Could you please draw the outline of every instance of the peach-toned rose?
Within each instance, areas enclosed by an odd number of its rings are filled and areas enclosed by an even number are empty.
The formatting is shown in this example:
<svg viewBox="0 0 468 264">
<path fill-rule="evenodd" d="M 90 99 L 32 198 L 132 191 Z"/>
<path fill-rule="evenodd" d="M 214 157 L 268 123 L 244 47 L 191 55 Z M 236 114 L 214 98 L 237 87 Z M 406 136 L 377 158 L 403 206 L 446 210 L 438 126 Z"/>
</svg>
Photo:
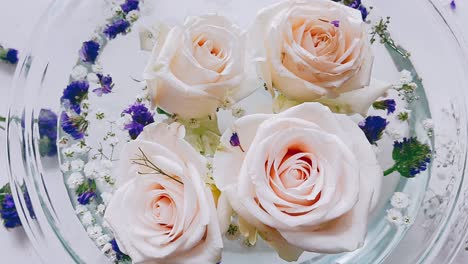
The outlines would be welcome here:
<svg viewBox="0 0 468 264">
<path fill-rule="evenodd" d="M 227 200 L 237 214 L 248 223 L 254 226 L 265 240 L 276 249 L 281 257 L 289 261 L 296 260 L 303 251 L 326 253 L 336 253 L 354 250 L 362 246 L 367 232 L 368 215 L 378 200 L 382 176 L 382 171 L 376 159 L 372 147 L 359 127 L 345 115 L 332 113 L 327 107 L 317 103 L 303 103 L 277 115 L 265 114 L 257 114 L 244 117 L 236 121 L 233 126 L 224 133 L 220 149 L 214 156 L 214 178 L 217 186 L 223 192 L 219 202 Z M 227 205 L 220 205 L 224 212 L 229 212 Z M 221 218 L 223 225 L 229 222 Z"/>
<path fill-rule="evenodd" d="M 286 0 L 261 10 L 258 14 L 256 21 L 249 34 L 250 43 L 255 49 L 254 59 L 260 74 L 271 91 L 274 87 L 290 99 L 301 102 L 312 101 L 322 101 L 338 112 L 366 113 L 371 104 L 389 88 L 388 84 L 371 81 L 371 73 L 373 62 L 373 57 L 365 26 L 359 11 L 329 0 Z"/>
<path fill-rule="evenodd" d="M 213 113 L 227 101 L 231 102 L 240 99 L 259 87 L 259 82 L 254 73 L 247 73 L 245 65 L 245 40 L 244 33 L 236 26 L 223 17 L 215 15 L 209 15 L 200 17 L 191 17 L 187 19 L 184 26 L 177 26 L 171 29 L 166 38 L 163 45 L 155 45 L 152 55 L 145 70 L 144 76 L 151 92 L 153 103 L 170 112 L 185 118 L 199 118 L 207 116 Z"/>
<path fill-rule="evenodd" d="M 119 166 L 116 172 L 118 176 L 117 184 L 118 188 L 111 200 L 104 217 L 106 221 L 114 231 L 119 245 L 122 251 L 131 257 L 134 263 L 163 264 L 185 264 L 216 263 L 221 259 L 222 241 L 215 206 L 211 192 L 202 179 L 206 174 L 206 163 L 204 158 L 187 143 L 183 139 L 185 132 L 184 127 L 179 124 L 175 123 L 169 126 L 165 124 L 149 125 L 136 140 L 127 144 L 121 153 Z M 147 156 L 147 162 L 143 157 Z"/>
</svg>

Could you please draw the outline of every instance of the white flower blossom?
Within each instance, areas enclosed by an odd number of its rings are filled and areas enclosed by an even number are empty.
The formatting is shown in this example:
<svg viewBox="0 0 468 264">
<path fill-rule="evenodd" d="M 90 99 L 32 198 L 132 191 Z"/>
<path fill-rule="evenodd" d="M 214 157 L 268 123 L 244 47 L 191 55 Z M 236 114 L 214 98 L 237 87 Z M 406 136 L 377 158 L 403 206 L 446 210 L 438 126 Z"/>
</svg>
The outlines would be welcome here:
<svg viewBox="0 0 468 264">
<path fill-rule="evenodd" d="M 84 173 L 87 178 L 94 179 L 98 173 L 98 161 L 97 161 L 94 160 L 87 163 L 84 168 Z"/>
<path fill-rule="evenodd" d="M 98 226 L 99 225 L 95 225 L 87 228 L 87 232 L 89 237 L 93 239 L 97 239 L 99 237 L 103 235 L 102 230 L 103 232 L 102 227 Z"/>
<path fill-rule="evenodd" d="M 434 128 L 434 121 L 431 119 L 426 119 L 422 121 L 423 128 L 427 131 L 432 131 Z"/>
<path fill-rule="evenodd" d="M 85 165 L 84 161 L 80 159 L 75 159 L 77 160 L 74 160 L 70 162 L 71 168 L 74 171 L 79 171 L 83 170 L 83 169 Z"/>
<path fill-rule="evenodd" d="M 401 140 L 403 137 L 402 133 L 396 129 L 389 129 L 385 131 L 388 136 L 390 136 L 391 139 L 397 141 L 397 140 Z"/>
<path fill-rule="evenodd" d="M 400 77 L 400 82 L 406 84 L 407 84 L 413 81 L 413 77 L 410 71 L 406 70 L 403 70 L 399 73 L 401 74 Z"/>
<path fill-rule="evenodd" d="M 96 242 L 99 247 L 103 246 L 108 243 L 111 239 L 110 239 L 109 235 L 105 234 L 103 235 L 102 235 L 96 238 Z"/>
<path fill-rule="evenodd" d="M 75 189 L 82 184 L 83 184 L 84 180 L 83 174 L 79 172 L 75 172 L 71 174 L 67 181 L 68 186 L 73 189 Z"/>
<path fill-rule="evenodd" d="M 70 162 L 67 161 L 67 162 L 62 163 L 60 167 L 61 171 L 64 173 L 68 172 L 72 169 L 71 168 Z"/>
<path fill-rule="evenodd" d="M 391 200 L 391 205 L 396 208 L 401 209 L 407 208 L 409 206 L 410 202 L 410 198 L 405 193 L 399 192 L 395 192 L 392 197 Z"/>
<path fill-rule="evenodd" d="M 72 158 L 74 156 L 75 152 L 73 148 L 66 148 L 62 150 L 62 154 L 67 157 L 70 158 Z"/>
<path fill-rule="evenodd" d="M 83 225 L 88 226 L 92 225 L 95 221 L 95 220 L 92 214 L 90 213 L 92 212 L 86 211 L 88 212 L 84 212 L 82 216 L 82 221 Z M 101 230 L 102 232 L 102 229 Z M 89 235 L 89 232 L 88 233 Z"/>
<path fill-rule="evenodd" d="M 126 15 L 126 19 L 131 22 L 136 22 L 134 21 L 138 20 L 139 16 L 139 12 L 137 10 L 133 10 L 131 11 Z"/>
<path fill-rule="evenodd" d="M 393 208 L 388 210 L 387 211 L 387 215 L 386 217 L 388 221 L 394 224 L 399 225 L 403 222 L 402 221 L 403 216 L 401 212 L 398 210 Z"/>
<path fill-rule="evenodd" d="M 402 222 L 404 225 L 412 225 L 413 223 L 412 219 L 408 216 L 405 215 L 404 217 L 403 215 Z"/>
<path fill-rule="evenodd" d="M 98 84 L 99 83 L 99 79 L 97 75 L 94 73 L 91 73 L 87 74 L 86 78 L 89 83 L 91 83 Z"/>
<path fill-rule="evenodd" d="M 99 204 L 97 207 L 97 213 L 101 215 L 104 215 L 106 208 L 107 207 L 103 204 Z"/>
<path fill-rule="evenodd" d="M 93 63 L 92 70 L 94 73 L 102 73 L 103 69 L 103 68 L 100 64 L 96 63 L 94 65 Z"/>
<path fill-rule="evenodd" d="M 88 212 L 88 208 L 86 206 L 79 204 L 78 204 L 75 209 L 75 213 L 78 215 L 82 215 L 86 212 Z"/>
<path fill-rule="evenodd" d="M 88 72 L 87 68 L 81 65 L 78 65 L 74 67 L 72 71 L 71 76 L 74 80 L 81 80 L 85 78 L 87 76 Z"/>
</svg>

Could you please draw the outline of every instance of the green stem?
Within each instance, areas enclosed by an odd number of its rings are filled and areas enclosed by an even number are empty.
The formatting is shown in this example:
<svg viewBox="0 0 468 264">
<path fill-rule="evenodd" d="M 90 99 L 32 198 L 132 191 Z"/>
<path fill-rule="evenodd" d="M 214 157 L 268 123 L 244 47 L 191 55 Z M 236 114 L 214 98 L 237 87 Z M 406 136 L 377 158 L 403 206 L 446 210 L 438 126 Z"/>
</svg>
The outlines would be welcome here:
<svg viewBox="0 0 468 264">
<path fill-rule="evenodd" d="M 394 166 L 384 171 L 384 176 L 387 176 L 396 171 L 397 171 L 397 168 L 396 163 Z"/>
<path fill-rule="evenodd" d="M 6 118 L 2 116 L 0 116 L 0 122 L 5 122 L 6 120 Z"/>
</svg>

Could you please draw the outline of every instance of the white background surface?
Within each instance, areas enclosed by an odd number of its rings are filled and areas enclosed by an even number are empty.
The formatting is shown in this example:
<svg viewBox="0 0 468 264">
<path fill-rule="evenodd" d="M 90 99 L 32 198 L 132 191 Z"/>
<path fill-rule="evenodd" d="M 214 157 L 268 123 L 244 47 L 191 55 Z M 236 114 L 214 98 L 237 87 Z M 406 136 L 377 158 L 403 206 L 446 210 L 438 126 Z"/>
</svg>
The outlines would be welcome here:
<svg viewBox="0 0 468 264">
<path fill-rule="evenodd" d="M 30 33 L 33 29 L 35 24 L 51 0 L 0 0 L 0 43 L 5 46 L 17 48 L 21 51 L 23 46 L 28 40 Z M 0 255 L 1 263 L 24 264 L 39 264 L 40 262 L 34 251 L 29 243 L 24 231 L 20 228 L 9 232 L 0 226 Z M 10 87 L 12 77 L 14 70 L 13 66 L 0 65 L 0 116 L 6 111 L 5 92 Z M 452 11 L 447 7 L 447 13 L 452 17 L 447 21 L 450 23 L 455 23 L 458 28 L 468 24 L 468 6 L 464 0 L 457 0 L 457 10 Z M 456 264 L 464 264 L 468 263 L 468 252 L 464 250 L 457 256 Z M 6 176 L 0 167 L 0 186 L 7 182 Z M 1 151 L 3 151 L 4 141 L 2 134 L 0 140 Z M 468 40 L 468 30 L 463 30 L 464 34 L 463 39 Z M 449 0 L 441 0 L 448 4 Z M 464 48 L 468 51 L 468 47 Z M 50 264 L 56 263 L 46 263 Z"/>
</svg>

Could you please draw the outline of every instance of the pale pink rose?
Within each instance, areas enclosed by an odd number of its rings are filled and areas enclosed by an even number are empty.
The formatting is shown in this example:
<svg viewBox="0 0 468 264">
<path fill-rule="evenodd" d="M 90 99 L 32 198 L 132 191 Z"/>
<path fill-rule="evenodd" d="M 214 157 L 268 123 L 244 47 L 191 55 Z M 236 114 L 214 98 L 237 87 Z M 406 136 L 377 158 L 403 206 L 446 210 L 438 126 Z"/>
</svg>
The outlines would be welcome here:
<svg viewBox="0 0 468 264">
<path fill-rule="evenodd" d="M 185 128 L 179 124 L 175 123 L 169 126 L 165 124 L 149 125 L 137 139 L 127 144 L 121 152 L 118 170 L 117 190 L 111 200 L 104 216 L 105 220 L 113 230 L 121 250 L 132 258 L 133 263 L 160 264 L 184 264 L 217 263 L 220 259 L 223 245 L 214 202 L 211 192 L 203 180 L 207 172 L 205 159 L 184 140 Z M 160 171 L 136 163 L 149 164 Z M 143 153 L 148 157 L 148 161 L 141 160 Z"/>
<path fill-rule="evenodd" d="M 366 24 L 362 21 L 361 12 L 330 0 L 286 0 L 261 10 L 249 34 L 250 44 L 255 50 L 254 58 L 259 73 L 264 80 L 268 88 L 272 91 L 274 87 L 290 99 L 301 102 L 312 101 L 322 101 L 338 112 L 355 113 L 365 113 L 373 102 L 389 88 L 389 84 L 371 81 L 371 74 L 373 62 L 373 57 L 366 31 Z"/>
<path fill-rule="evenodd" d="M 166 38 L 163 45 L 156 44 L 144 73 L 144 77 L 147 81 L 152 96 L 153 104 L 159 106 L 167 111 L 185 118 L 199 118 L 207 116 L 213 113 L 227 101 L 236 101 L 244 97 L 259 87 L 260 83 L 254 72 L 246 70 L 245 47 L 245 34 L 235 25 L 223 17 L 215 15 L 208 15 L 200 17 L 189 17 L 183 26 L 177 26 L 171 29 Z"/>
<path fill-rule="evenodd" d="M 223 192 L 221 201 L 228 201 L 234 211 L 248 223 L 257 228 L 260 236 L 276 249 L 281 257 L 289 261 L 296 260 L 303 251 L 309 251 L 323 253 L 336 253 L 355 250 L 363 245 L 367 233 L 368 215 L 377 202 L 383 175 L 371 145 L 360 128 L 345 115 L 332 113 L 328 108 L 318 103 L 303 103 L 277 115 L 267 114 L 257 114 L 244 117 L 236 121 L 233 126 L 224 133 L 219 150 L 214 157 L 214 177 L 217 187 Z M 229 212 L 226 205 L 222 205 L 223 210 L 220 214 L 223 226 L 230 221 L 222 218 Z"/>
</svg>

